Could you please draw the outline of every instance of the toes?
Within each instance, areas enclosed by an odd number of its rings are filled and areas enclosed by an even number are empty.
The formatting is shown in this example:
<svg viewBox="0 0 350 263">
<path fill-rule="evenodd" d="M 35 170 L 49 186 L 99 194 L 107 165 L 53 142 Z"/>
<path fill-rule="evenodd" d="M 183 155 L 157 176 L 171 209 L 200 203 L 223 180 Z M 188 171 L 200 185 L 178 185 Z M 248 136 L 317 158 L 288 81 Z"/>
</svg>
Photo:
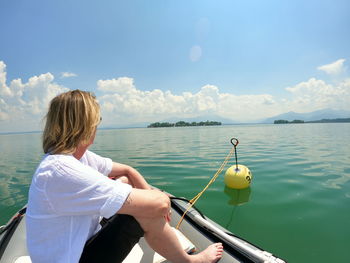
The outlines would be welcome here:
<svg viewBox="0 0 350 263">
<path fill-rule="evenodd" d="M 223 247 L 222 243 L 216 243 L 215 246 L 216 244 L 216 248 L 221 249 L 223 249 Z"/>
</svg>

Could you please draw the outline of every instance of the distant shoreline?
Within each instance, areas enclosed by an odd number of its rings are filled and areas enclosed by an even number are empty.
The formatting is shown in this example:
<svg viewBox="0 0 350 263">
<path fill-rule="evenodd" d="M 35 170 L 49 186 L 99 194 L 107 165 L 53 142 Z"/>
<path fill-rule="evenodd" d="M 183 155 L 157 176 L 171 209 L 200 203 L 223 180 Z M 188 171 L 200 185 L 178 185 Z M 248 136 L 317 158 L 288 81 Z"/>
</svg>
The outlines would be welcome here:
<svg viewBox="0 0 350 263">
<path fill-rule="evenodd" d="M 42 131 L 17 131 L 13 132 L 7 131 L 9 132 L 0 132 L 0 135 L 11 135 L 20 134 L 18 135 L 23 134 L 35 134 L 42 133 Z"/>
<path fill-rule="evenodd" d="M 341 119 L 327 119 L 315 121 L 305 121 L 301 123 L 310 123 L 308 124 L 317 123 L 350 123 L 350 118 L 343 118 Z M 4 132 L 0 132 L 0 135 L 12 135 L 19 134 L 17 135 L 24 134 L 35 134 L 42 133 L 42 131 L 16 131 L 12 132 L 10 131 L 6 131 Z M 146 126 L 126 126 L 124 127 L 102 127 L 97 129 L 100 130 L 106 130 L 125 129 L 143 129 L 148 127 Z M 221 126 L 225 126 L 236 125 L 234 126 L 241 125 L 272 125 L 275 123 L 223 123 L 219 125 Z M 293 124 L 293 121 L 289 122 L 285 124 Z M 168 126 L 171 127 L 175 127 L 173 126 Z M 200 127 L 202 126 L 198 126 L 196 127 Z"/>
</svg>

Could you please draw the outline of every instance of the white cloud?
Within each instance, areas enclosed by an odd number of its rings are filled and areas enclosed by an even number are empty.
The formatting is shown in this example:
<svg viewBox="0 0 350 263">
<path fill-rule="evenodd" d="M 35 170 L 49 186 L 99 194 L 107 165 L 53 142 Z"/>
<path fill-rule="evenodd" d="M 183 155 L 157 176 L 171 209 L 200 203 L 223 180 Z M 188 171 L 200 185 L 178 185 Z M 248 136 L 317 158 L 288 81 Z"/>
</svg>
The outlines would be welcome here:
<svg viewBox="0 0 350 263">
<path fill-rule="evenodd" d="M 6 66 L 4 62 L 2 61 L 0 61 L 0 96 L 10 96 L 12 95 L 10 89 L 7 87 L 6 82 L 6 74 L 7 76 L 6 70 Z"/>
<path fill-rule="evenodd" d="M 62 72 L 61 74 L 61 78 L 65 78 L 76 77 L 77 75 L 77 74 L 70 72 Z"/>
<path fill-rule="evenodd" d="M 318 80 L 314 78 L 310 78 L 308 81 L 300 83 L 293 87 L 286 88 L 286 90 L 290 92 L 293 98 L 285 102 L 285 106 L 291 110 L 298 111 L 301 109 L 305 112 L 317 110 L 325 108 L 342 109 L 349 109 L 350 93 L 350 80 L 345 80 L 337 84 L 329 84 L 322 80 Z"/>
<path fill-rule="evenodd" d="M 97 83 L 99 91 L 100 90 L 106 92 L 131 92 L 136 91 L 135 86 L 134 88 L 133 79 L 131 78 L 125 77 L 121 77 L 117 79 L 105 80 L 99 80 Z"/>
<path fill-rule="evenodd" d="M 184 92 L 180 94 L 175 94 L 171 91 L 165 91 L 158 89 L 145 91 L 137 88 L 132 78 L 126 77 L 114 78 L 116 79 L 98 80 L 97 87 L 99 94 L 98 99 L 100 103 L 105 126 L 116 126 L 136 123 L 160 121 L 173 117 L 182 118 L 215 115 L 234 120 L 244 122 L 254 121 L 290 111 L 307 112 L 327 108 L 350 110 L 350 78 L 337 83 L 328 83 L 323 80 L 313 78 L 290 87 L 286 88 L 288 95 L 282 98 L 267 94 L 237 95 L 233 93 L 223 93 L 216 85 L 205 85 L 196 92 Z M 24 82 L 20 79 L 14 79 L 7 85 L 5 62 L 0 61 L 0 131 L 13 131 L 39 129 L 38 125 L 46 112 L 49 101 L 56 95 L 69 89 L 54 82 L 54 76 L 50 73 L 43 74 L 29 78 L 28 82 Z"/>
<path fill-rule="evenodd" d="M 328 74 L 333 75 L 337 75 L 345 71 L 344 66 L 345 59 L 340 59 L 332 63 L 320 66 L 316 69 L 326 72 Z"/>
<path fill-rule="evenodd" d="M 221 93 L 218 87 L 213 85 L 209 85 L 203 86 L 197 93 L 187 92 L 178 95 L 174 94 L 170 91 L 164 91 L 157 89 L 149 91 L 143 91 L 135 88 L 133 79 L 125 77 L 122 78 L 98 81 L 98 89 L 104 93 L 99 98 L 106 125 L 116 125 L 125 124 L 133 122 L 146 122 L 161 121 L 165 119 L 174 117 L 183 118 L 211 115 L 217 115 L 222 117 L 244 122 L 257 120 L 269 117 L 289 111 L 304 112 L 308 112 L 325 108 L 342 109 L 350 109 L 349 103 L 350 99 L 350 80 L 346 80 L 337 85 L 313 78 L 286 89 L 290 94 L 284 98 L 278 98 L 268 94 L 246 95 L 237 95 L 230 93 Z"/>
<path fill-rule="evenodd" d="M 21 79 L 13 79 L 8 86 L 6 82 L 6 66 L 4 62 L 0 61 L 0 121 L 2 121 L 0 131 L 23 130 L 27 130 L 39 129 L 40 122 L 46 112 L 49 103 L 52 98 L 58 94 L 68 90 L 68 89 L 53 82 L 55 77 L 50 73 L 43 74 L 31 77 L 26 83 L 23 83 Z"/>
<path fill-rule="evenodd" d="M 105 116 L 109 116 L 109 122 L 105 123 L 109 125 L 117 119 L 119 124 L 132 120 L 135 122 L 160 121 L 167 118 L 174 117 L 184 118 L 205 115 L 217 115 L 236 120 L 253 120 L 264 117 L 264 114 L 270 114 L 274 112 L 275 103 L 274 98 L 270 95 L 265 94 L 261 95 L 250 95 L 238 96 L 226 93 L 220 93 L 219 88 L 212 85 L 203 86 L 197 93 L 185 92 L 179 95 L 174 94 L 170 91 L 164 91 L 157 89 L 150 91 L 142 91 L 137 89 L 133 84 L 133 80 L 129 78 L 118 78 L 120 79 L 102 80 L 98 80 L 98 90 L 107 92 L 99 98 L 105 121 Z"/>
</svg>

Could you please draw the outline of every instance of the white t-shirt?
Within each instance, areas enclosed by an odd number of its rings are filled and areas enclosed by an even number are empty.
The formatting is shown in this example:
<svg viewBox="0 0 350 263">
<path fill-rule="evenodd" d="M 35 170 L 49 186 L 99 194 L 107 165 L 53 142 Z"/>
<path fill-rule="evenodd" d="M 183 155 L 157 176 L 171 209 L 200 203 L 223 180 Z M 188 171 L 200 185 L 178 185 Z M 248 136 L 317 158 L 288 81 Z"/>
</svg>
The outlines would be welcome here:
<svg viewBox="0 0 350 263">
<path fill-rule="evenodd" d="M 26 215 L 27 237 L 27 245 L 30 256 L 33 263 L 78 263 L 87 239 L 99 230 L 99 220 L 101 216 L 107 218 L 115 214 L 121 207 L 131 191 L 131 186 L 118 181 L 114 181 L 103 175 L 108 175 L 112 168 L 112 161 L 107 158 L 103 158 L 93 152 L 87 151 L 79 161 L 71 155 L 45 155 L 34 174 L 30 188 Z"/>
</svg>

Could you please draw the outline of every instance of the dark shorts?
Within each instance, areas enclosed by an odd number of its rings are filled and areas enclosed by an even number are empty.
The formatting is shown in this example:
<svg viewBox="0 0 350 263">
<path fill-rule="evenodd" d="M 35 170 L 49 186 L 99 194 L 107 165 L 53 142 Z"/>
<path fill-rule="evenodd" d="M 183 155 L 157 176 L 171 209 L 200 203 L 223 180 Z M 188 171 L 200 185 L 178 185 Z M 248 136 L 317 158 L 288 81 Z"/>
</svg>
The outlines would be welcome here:
<svg viewBox="0 0 350 263">
<path fill-rule="evenodd" d="M 102 229 L 89 239 L 86 243 L 81 257 L 79 263 L 95 263 L 99 262 L 108 263 L 115 263 L 122 262 L 126 257 L 134 246 L 144 234 L 144 232 L 139 224 L 134 217 L 127 215 L 121 215 L 117 214 L 107 220 L 105 220 Z"/>
</svg>

